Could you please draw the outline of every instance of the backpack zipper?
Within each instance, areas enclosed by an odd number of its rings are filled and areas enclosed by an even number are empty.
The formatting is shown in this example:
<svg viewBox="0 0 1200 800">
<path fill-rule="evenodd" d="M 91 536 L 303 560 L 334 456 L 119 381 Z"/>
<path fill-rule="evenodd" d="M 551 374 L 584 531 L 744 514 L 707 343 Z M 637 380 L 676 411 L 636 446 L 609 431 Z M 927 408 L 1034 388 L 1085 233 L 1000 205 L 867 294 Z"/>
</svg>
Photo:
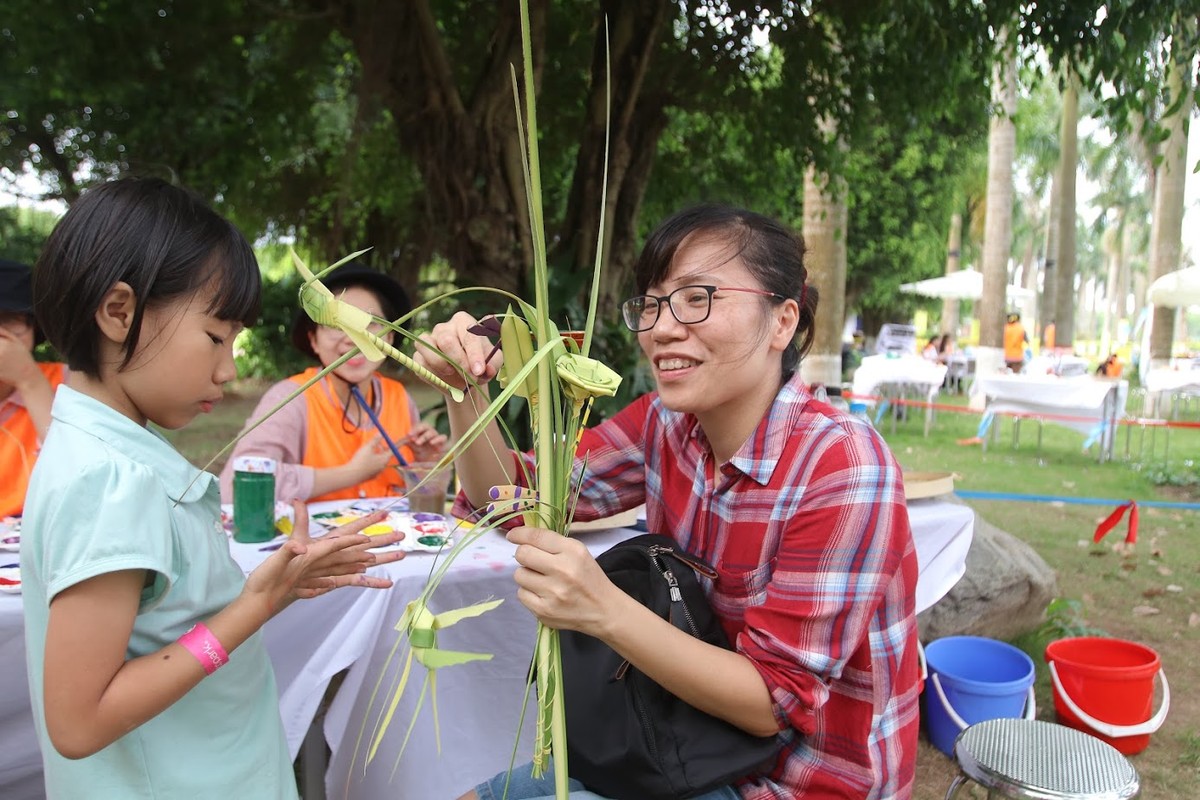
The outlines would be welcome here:
<svg viewBox="0 0 1200 800">
<path fill-rule="evenodd" d="M 680 558 L 673 548 L 656 545 L 651 545 L 647 550 L 648 555 L 667 583 L 672 604 L 678 603 L 682 609 L 684 618 L 693 637 L 699 638 L 700 634 L 688 607 L 683 601 L 682 595 L 677 578 L 661 556 L 669 554 L 686 564 L 689 563 Z"/>
<path fill-rule="evenodd" d="M 672 603 L 681 603 L 684 617 L 693 638 L 700 638 L 700 634 L 688 607 L 682 600 L 682 596 L 677 579 L 668 566 L 659 557 L 668 554 L 688 566 L 712 578 L 716 578 L 716 572 L 704 562 L 690 557 L 684 557 L 671 547 L 659 545 L 650 545 L 644 551 L 668 583 Z M 623 680 L 630 666 L 628 659 L 622 661 L 611 679 L 617 681 Z"/>
</svg>

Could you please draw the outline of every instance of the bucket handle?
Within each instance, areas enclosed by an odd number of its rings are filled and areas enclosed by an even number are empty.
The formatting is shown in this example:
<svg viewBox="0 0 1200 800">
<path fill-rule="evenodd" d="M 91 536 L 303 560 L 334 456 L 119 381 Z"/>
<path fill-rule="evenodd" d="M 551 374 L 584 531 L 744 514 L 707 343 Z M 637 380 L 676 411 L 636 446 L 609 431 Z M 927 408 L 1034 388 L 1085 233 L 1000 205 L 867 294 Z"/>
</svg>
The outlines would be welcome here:
<svg viewBox="0 0 1200 800">
<path fill-rule="evenodd" d="M 956 711 L 949 702 L 941 686 L 938 672 L 931 672 L 930 678 L 939 699 L 945 711 L 950 719 L 961 731 L 970 726 Z M 1032 683 L 1028 688 L 1023 720 L 1033 720 L 1036 716 L 1036 701 Z"/>
<path fill-rule="evenodd" d="M 1162 681 L 1163 691 L 1161 709 L 1150 719 L 1137 725 L 1116 725 L 1098 720 L 1082 710 L 1065 690 L 1058 676 L 1054 660 L 1048 661 L 1051 678 L 1058 695 L 1075 716 L 1094 730 L 1110 738 L 1118 738 L 1151 734 L 1157 731 L 1166 719 L 1170 704 L 1170 691 L 1164 670 L 1160 668 L 1156 675 Z"/>
</svg>

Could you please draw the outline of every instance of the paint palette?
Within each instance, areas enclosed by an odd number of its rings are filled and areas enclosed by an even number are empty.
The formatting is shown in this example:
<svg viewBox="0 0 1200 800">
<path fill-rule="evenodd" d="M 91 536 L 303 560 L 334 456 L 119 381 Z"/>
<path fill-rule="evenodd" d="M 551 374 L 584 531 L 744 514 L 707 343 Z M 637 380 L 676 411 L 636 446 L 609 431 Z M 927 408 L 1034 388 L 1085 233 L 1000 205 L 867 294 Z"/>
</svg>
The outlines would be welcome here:
<svg viewBox="0 0 1200 800">
<path fill-rule="evenodd" d="M 20 548 L 21 532 L 21 522 L 19 517 L 5 517 L 0 523 L 0 551 L 18 552 Z"/>
<path fill-rule="evenodd" d="M 0 592 L 12 594 L 17 594 L 21 593 L 21 581 L 19 564 L 5 564 L 0 567 Z"/>
<path fill-rule="evenodd" d="M 364 528 L 362 532 L 368 536 L 383 535 L 395 530 L 405 533 L 405 538 L 399 542 L 379 548 L 381 550 L 402 550 L 408 552 L 440 552 L 451 546 L 452 521 L 439 514 L 419 512 L 390 511 L 387 519 Z M 352 508 L 346 508 L 314 515 L 317 521 L 332 528 L 355 521 L 371 511 Z"/>
</svg>

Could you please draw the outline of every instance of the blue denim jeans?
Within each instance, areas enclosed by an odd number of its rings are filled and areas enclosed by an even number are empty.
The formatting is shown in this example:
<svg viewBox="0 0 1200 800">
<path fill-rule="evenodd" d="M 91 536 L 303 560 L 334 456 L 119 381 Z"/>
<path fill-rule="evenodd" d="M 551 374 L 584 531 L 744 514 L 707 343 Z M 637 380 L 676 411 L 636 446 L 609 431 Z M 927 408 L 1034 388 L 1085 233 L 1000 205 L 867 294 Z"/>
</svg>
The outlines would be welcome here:
<svg viewBox="0 0 1200 800">
<path fill-rule="evenodd" d="M 547 769 L 542 778 L 531 778 L 531 763 L 513 768 L 510 779 L 508 772 L 502 772 L 490 780 L 477 786 L 475 790 L 481 800 L 554 800 L 555 794 L 553 767 Z M 570 792 L 569 797 L 573 800 L 609 800 L 602 796 L 586 790 L 578 780 L 570 779 L 569 784 Z M 727 786 L 704 794 L 694 800 L 739 800 L 740 796 L 732 787 Z M 505 791 L 506 781 L 508 786 L 507 795 Z"/>
</svg>

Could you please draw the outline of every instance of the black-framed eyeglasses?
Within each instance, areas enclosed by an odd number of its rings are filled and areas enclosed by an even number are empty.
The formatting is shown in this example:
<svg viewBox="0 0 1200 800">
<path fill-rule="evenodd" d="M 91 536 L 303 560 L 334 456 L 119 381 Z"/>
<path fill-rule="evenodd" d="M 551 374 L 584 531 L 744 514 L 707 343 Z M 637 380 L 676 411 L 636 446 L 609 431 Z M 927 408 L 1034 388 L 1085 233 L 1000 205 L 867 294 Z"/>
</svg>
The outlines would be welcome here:
<svg viewBox="0 0 1200 800">
<path fill-rule="evenodd" d="M 784 300 L 784 296 L 766 290 L 738 287 L 721 287 L 710 285 L 689 285 L 681 287 L 664 296 L 641 295 L 630 298 L 622 303 L 621 309 L 623 320 L 629 329 L 635 332 L 651 330 L 659 318 L 662 305 L 666 303 L 677 321 L 682 324 L 697 324 L 705 321 L 710 316 L 713 296 L 718 292 L 742 292 Z"/>
</svg>

